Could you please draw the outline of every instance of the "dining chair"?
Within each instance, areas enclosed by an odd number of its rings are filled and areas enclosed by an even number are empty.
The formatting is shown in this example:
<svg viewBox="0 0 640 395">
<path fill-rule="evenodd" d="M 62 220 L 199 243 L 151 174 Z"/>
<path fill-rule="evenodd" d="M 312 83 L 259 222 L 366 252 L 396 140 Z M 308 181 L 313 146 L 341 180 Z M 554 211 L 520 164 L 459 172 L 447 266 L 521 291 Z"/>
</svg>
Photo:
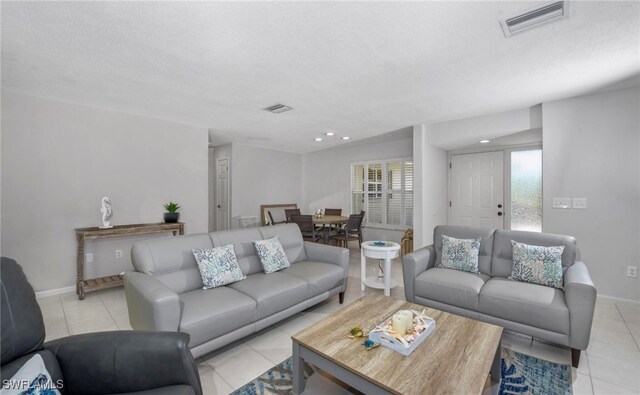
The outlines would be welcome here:
<svg viewBox="0 0 640 395">
<path fill-rule="evenodd" d="M 291 222 L 291 216 L 294 215 L 301 215 L 301 210 L 299 209 L 286 209 L 284 210 L 285 214 L 286 222 L 290 223 Z"/>
<path fill-rule="evenodd" d="M 358 240 L 360 249 L 362 242 L 362 224 L 364 215 L 360 214 L 352 214 L 343 228 L 338 229 L 336 234 L 330 236 L 330 240 L 336 240 L 337 245 L 338 244 L 342 243 L 345 248 L 348 248 L 348 242 L 351 240 Z"/>
<path fill-rule="evenodd" d="M 299 226 L 303 239 L 308 240 L 315 242 L 322 239 L 322 235 L 316 232 L 316 228 L 313 222 L 313 217 L 310 215 L 291 215 L 291 221 Z"/>
<path fill-rule="evenodd" d="M 282 221 L 278 222 L 274 221 L 273 215 L 272 215 L 271 211 L 268 211 L 268 215 L 270 220 L 270 225 L 274 225 L 282 223 L 284 223 L 287 221 Z"/>
<path fill-rule="evenodd" d="M 342 215 L 342 210 L 340 207 L 339 209 L 333 208 L 325 208 L 324 213 L 324 215 L 334 215 L 338 216 Z"/>
</svg>

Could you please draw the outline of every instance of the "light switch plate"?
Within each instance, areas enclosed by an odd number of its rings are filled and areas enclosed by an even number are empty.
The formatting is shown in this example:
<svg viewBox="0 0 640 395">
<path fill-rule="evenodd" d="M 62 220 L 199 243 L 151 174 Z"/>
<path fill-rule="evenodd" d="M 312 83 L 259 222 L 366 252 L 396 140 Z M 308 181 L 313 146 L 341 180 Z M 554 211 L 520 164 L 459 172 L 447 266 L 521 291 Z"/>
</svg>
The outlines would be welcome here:
<svg viewBox="0 0 640 395">
<path fill-rule="evenodd" d="M 587 209 L 587 199 L 585 198 L 573 198 L 573 208 L 576 209 Z"/>
<path fill-rule="evenodd" d="M 553 208 L 558 209 L 570 209 L 571 207 L 571 198 L 553 198 L 552 205 Z"/>
</svg>

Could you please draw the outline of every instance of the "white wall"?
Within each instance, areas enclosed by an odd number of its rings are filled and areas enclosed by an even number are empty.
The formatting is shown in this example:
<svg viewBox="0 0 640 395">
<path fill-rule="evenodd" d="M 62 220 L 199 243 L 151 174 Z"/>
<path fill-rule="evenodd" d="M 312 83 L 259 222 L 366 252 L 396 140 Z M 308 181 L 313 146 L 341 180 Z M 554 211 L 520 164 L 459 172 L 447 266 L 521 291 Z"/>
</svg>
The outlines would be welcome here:
<svg viewBox="0 0 640 395">
<path fill-rule="evenodd" d="M 161 222 L 165 202 L 171 200 L 181 203 L 181 221 L 185 222 L 187 233 L 204 232 L 208 229 L 207 130 L 199 128 L 117 112 L 52 101 L 4 91 L 2 95 L 1 194 L 2 255 L 14 258 L 21 264 L 36 291 L 55 289 L 74 285 L 76 273 L 76 246 L 74 228 L 100 225 L 100 202 L 103 195 L 111 198 L 114 214 L 111 222 L 115 225 L 131 223 Z M 91 276 L 117 273 L 131 268 L 129 254 L 131 242 L 140 238 L 124 238 L 89 242 L 85 251 L 95 253 L 95 263 L 87 265 L 87 274 Z M 114 260 L 115 248 L 124 249 L 124 259 Z"/>
<path fill-rule="evenodd" d="M 339 147 L 304 154 L 303 195 L 302 212 L 311 213 L 320 208 L 342 208 L 344 214 L 349 214 L 351 207 L 351 184 L 350 163 L 372 160 L 412 157 L 412 135 L 404 130 L 388 134 L 380 138 L 374 138 L 355 142 Z M 363 233 L 366 240 L 380 239 L 399 242 L 404 231 L 399 231 L 366 227 Z"/>
<path fill-rule="evenodd" d="M 543 183 L 544 199 L 543 230 L 547 232 L 574 235 L 600 294 L 630 299 L 640 300 L 640 279 L 626 277 L 626 266 L 640 266 L 640 89 L 632 88 L 556 101 L 543 104 Z M 588 199 L 587 210 L 561 210 L 552 208 L 552 197 L 579 197 Z"/>
<path fill-rule="evenodd" d="M 430 144 L 447 150 L 459 149 L 477 143 L 482 139 L 491 139 L 516 133 L 534 128 L 540 127 L 539 106 L 515 110 L 500 113 L 443 122 L 429 124 L 427 130 L 427 139 Z"/>
<path fill-rule="evenodd" d="M 420 124 L 413 127 L 414 188 L 414 249 L 418 249 L 433 243 L 433 230 L 436 225 L 447 224 L 448 210 L 447 200 L 448 192 L 448 157 L 446 151 L 431 144 L 429 138 L 429 125 Z"/>
<path fill-rule="evenodd" d="M 260 216 L 260 205 L 271 204 L 301 203 L 302 155 L 298 154 L 272 150 L 236 144 L 232 144 L 231 176 L 232 213 L 231 224 L 233 229 L 239 227 L 239 216 Z"/>
</svg>

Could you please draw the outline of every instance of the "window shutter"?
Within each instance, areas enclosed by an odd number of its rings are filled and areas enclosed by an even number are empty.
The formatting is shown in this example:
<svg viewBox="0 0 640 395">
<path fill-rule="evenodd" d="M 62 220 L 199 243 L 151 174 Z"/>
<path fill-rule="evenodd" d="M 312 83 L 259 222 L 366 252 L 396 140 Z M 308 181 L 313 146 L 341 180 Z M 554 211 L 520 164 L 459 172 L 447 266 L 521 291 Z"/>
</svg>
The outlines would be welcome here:
<svg viewBox="0 0 640 395">
<path fill-rule="evenodd" d="M 404 222 L 407 227 L 413 227 L 413 162 L 408 161 L 404 163 L 404 212 L 405 220 Z"/>
<path fill-rule="evenodd" d="M 413 162 L 401 160 L 363 164 L 352 164 L 351 169 L 351 190 L 352 194 L 351 213 L 356 214 L 365 209 L 365 223 L 392 227 L 400 229 L 413 226 Z"/>
<path fill-rule="evenodd" d="M 361 210 L 364 210 L 364 206 L 365 176 L 365 165 L 353 165 L 352 168 L 351 182 L 352 194 L 351 213 L 360 213 Z"/>
</svg>

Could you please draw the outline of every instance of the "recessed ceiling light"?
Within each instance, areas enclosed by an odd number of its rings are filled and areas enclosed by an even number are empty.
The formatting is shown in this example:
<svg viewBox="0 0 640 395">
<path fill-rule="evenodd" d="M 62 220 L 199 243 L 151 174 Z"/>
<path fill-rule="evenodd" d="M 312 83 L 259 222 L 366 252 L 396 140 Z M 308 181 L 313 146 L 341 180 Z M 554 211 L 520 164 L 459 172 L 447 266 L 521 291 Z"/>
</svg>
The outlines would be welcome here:
<svg viewBox="0 0 640 395">
<path fill-rule="evenodd" d="M 318 138 L 313 139 L 317 142 L 319 142 L 323 141 L 323 139 L 318 137 Z"/>
<path fill-rule="evenodd" d="M 334 136 L 334 132 L 326 132 L 325 135 L 328 136 Z"/>
<path fill-rule="evenodd" d="M 343 136 L 342 139 L 343 140 L 348 140 L 351 138 L 347 136 Z"/>
<path fill-rule="evenodd" d="M 485 139 L 478 141 L 482 144 L 485 144 L 490 142 L 490 140 Z"/>
</svg>

